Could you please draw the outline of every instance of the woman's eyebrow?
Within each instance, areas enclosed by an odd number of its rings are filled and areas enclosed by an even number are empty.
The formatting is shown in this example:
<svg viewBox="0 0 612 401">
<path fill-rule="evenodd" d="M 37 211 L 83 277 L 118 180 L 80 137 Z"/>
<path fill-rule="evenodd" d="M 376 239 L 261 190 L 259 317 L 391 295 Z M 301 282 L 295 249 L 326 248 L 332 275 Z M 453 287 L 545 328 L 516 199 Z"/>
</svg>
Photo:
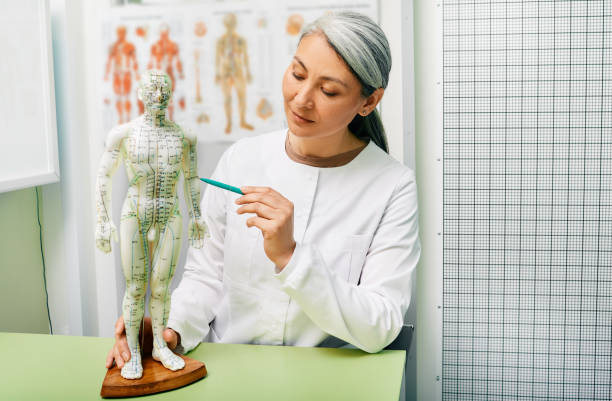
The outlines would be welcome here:
<svg viewBox="0 0 612 401">
<path fill-rule="evenodd" d="M 331 81 L 336 82 L 348 88 L 350 86 L 338 78 L 337 78 L 326 76 L 321 76 L 320 79 L 328 81 Z M 309 71 L 299 57 L 294 55 L 294 59 L 302 66 L 307 73 Z"/>
</svg>

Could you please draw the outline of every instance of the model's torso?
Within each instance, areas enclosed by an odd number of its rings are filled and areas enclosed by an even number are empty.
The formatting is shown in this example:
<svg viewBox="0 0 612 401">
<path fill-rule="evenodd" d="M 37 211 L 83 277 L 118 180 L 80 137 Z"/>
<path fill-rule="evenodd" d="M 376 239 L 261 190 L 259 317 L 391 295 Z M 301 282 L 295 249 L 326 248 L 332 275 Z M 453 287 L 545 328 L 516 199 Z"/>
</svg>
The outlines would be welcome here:
<svg viewBox="0 0 612 401">
<path fill-rule="evenodd" d="M 174 60 L 178 53 L 178 47 L 174 42 L 170 41 L 166 41 L 160 40 L 153 45 L 151 50 L 151 54 L 154 68 L 164 71 L 168 73 L 173 69 L 172 65 Z"/>
<path fill-rule="evenodd" d="M 244 50 L 243 42 L 242 38 L 234 34 L 227 34 L 220 38 L 221 56 L 222 54 L 221 69 L 222 75 L 229 76 L 242 76 L 242 68 L 243 66 L 241 60 L 243 56 L 242 54 Z"/>
<path fill-rule="evenodd" d="M 130 42 L 124 41 L 120 41 L 115 43 L 111 56 L 113 61 L 113 66 L 115 74 L 125 73 L 129 73 L 134 67 L 134 59 L 133 55 L 134 51 L 134 47 Z"/>
<path fill-rule="evenodd" d="M 163 226 L 171 215 L 178 213 L 178 201 L 176 187 L 182 166 L 184 139 L 183 134 L 179 127 L 169 121 L 167 126 L 155 127 L 147 125 L 141 117 L 130 129 L 129 133 L 124 140 L 122 150 L 125 162 L 129 185 L 128 192 L 121 216 L 136 214 L 143 229 L 147 229 L 152 223 L 157 223 Z"/>
</svg>

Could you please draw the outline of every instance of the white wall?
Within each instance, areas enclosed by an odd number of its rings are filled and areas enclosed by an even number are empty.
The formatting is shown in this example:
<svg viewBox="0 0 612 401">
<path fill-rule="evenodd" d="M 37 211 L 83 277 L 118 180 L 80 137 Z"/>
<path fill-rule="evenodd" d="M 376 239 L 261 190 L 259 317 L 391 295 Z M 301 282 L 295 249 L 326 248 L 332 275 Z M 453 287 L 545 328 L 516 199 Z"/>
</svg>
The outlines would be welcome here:
<svg viewBox="0 0 612 401">
<path fill-rule="evenodd" d="M 92 246 L 86 239 L 91 228 L 88 224 L 88 205 L 90 201 L 86 189 L 89 182 L 89 176 L 83 166 L 87 164 L 87 144 L 86 125 L 87 114 L 83 101 L 85 94 L 81 86 L 83 72 L 81 55 L 83 46 L 82 37 L 82 3 L 74 0 L 50 0 L 52 27 L 58 138 L 61 179 L 60 183 L 43 187 L 43 218 L 45 254 L 48 268 L 48 284 L 50 311 L 55 333 L 79 335 L 84 334 L 95 335 L 97 331 L 96 313 L 97 309 L 91 301 L 91 294 L 95 292 L 89 272 L 92 265 Z"/>
<path fill-rule="evenodd" d="M 428 184 L 419 186 L 420 232 L 422 251 L 417 285 L 420 290 L 417 308 L 419 323 L 416 328 L 417 342 L 417 364 L 418 400 L 440 400 L 442 395 L 441 389 L 442 361 L 442 339 L 440 330 L 442 319 L 442 234 L 442 209 L 439 201 L 442 197 L 442 139 L 439 134 L 442 130 L 442 64 L 438 59 L 442 57 L 441 14 L 441 5 L 439 1 L 423 0 L 415 0 L 414 5 L 414 37 L 415 97 L 419 101 L 415 103 L 416 129 L 416 160 L 417 182 Z"/>
</svg>

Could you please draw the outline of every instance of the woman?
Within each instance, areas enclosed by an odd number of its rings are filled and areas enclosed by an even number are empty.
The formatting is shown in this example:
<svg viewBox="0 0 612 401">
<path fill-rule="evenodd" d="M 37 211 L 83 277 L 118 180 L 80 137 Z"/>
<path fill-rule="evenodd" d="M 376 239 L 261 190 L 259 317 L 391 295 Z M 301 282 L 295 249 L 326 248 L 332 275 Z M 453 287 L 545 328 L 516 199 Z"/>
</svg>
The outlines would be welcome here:
<svg viewBox="0 0 612 401">
<path fill-rule="evenodd" d="M 293 59 L 284 75 L 282 86 L 288 129 L 235 142 L 222 156 L 212 178 L 242 188 L 244 197 L 212 186 L 207 188 L 201 205 L 211 236 L 201 250 L 190 248 L 183 278 L 173 295 L 170 316 L 164 336 L 170 348 L 178 347 L 187 352 L 202 341 L 317 346 L 335 336 L 367 352 L 379 352 L 399 334 L 410 299 L 411 277 L 419 257 L 416 186 L 413 172 L 389 156 L 383 127 L 375 107 L 383 96 L 391 65 L 390 48 L 382 30 L 362 14 L 344 12 L 321 17 L 305 29 Z M 117 340 L 107 359 L 107 368 L 115 361 L 121 368 L 127 355 L 121 318 L 116 326 Z"/>
</svg>

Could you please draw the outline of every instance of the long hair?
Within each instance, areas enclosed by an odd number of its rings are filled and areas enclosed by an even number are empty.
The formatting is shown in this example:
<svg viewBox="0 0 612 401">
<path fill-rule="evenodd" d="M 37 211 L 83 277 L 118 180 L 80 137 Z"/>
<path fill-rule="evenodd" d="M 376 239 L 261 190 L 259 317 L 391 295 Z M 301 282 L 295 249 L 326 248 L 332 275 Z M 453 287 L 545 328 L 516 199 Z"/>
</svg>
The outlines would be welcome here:
<svg viewBox="0 0 612 401">
<path fill-rule="evenodd" d="M 367 16 L 355 12 L 345 11 L 324 15 L 308 25 L 303 29 L 300 39 L 314 33 L 322 33 L 326 38 L 329 44 L 343 60 L 362 86 L 361 95 L 366 98 L 379 88 L 386 88 L 391 67 L 391 52 L 386 36 L 379 26 Z M 371 140 L 378 146 L 387 153 L 389 152 L 386 135 L 378 112 L 375 108 L 371 113 L 364 117 L 358 114 L 353 119 L 348 126 L 349 130 L 360 139 Z"/>
</svg>

